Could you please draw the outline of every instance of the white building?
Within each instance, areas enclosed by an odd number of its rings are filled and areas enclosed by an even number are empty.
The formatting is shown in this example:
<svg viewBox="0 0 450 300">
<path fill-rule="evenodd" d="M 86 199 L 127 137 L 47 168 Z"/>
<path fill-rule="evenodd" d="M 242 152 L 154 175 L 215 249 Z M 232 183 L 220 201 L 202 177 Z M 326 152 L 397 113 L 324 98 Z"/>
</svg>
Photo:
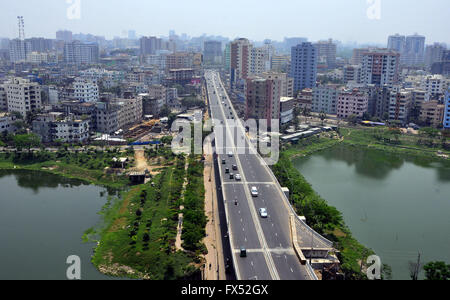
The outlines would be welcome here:
<svg viewBox="0 0 450 300">
<path fill-rule="evenodd" d="M 5 92 L 6 90 L 8 112 L 17 112 L 21 113 L 23 117 L 26 117 L 27 112 L 35 112 L 39 111 L 42 107 L 41 96 L 41 88 L 39 84 L 22 78 L 13 78 L 8 82 L 4 84 Z"/>
<path fill-rule="evenodd" d="M 313 88 L 312 111 L 320 113 L 323 112 L 327 114 L 337 114 L 337 106 L 338 98 L 340 91 L 340 85 L 329 84 L 327 85 L 321 85 Z"/>
<path fill-rule="evenodd" d="M 287 73 L 271 72 L 265 72 L 261 74 L 261 78 L 262 77 L 266 79 L 271 79 L 280 80 L 281 82 L 281 97 L 293 97 L 294 95 L 294 82 L 293 78 L 289 77 L 288 77 Z"/>
<path fill-rule="evenodd" d="M 442 96 L 443 96 L 447 88 L 448 83 L 446 79 L 441 75 L 430 75 L 423 77 L 420 88 L 426 92 L 426 101 L 429 101 L 431 99 L 437 99 Z"/>
<path fill-rule="evenodd" d="M 98 86 L 94 81 L 86 79 L 81 78 L 77 78 L 73 83 L 74 95 L 73 95 L 76 100 L 83 102 L 97 102 L 99 98 L 99 91 Z"/>
<path fill-rule="evenodd" d="M 372 49 L 362 54 L 361 83 L 366 84 L 374 84 L 378 86 L 389 85 L 397 83 L 399 79 L 399 70 L 400 54 L 394 50 L 384 49 Z"/>
</svg>

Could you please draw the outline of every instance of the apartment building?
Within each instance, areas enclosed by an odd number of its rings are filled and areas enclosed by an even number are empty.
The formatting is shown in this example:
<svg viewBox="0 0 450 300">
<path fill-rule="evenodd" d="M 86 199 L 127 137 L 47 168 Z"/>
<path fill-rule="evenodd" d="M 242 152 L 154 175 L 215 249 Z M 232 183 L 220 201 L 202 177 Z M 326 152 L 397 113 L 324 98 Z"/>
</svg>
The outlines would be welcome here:
<svg viewBox="0 0 450 300">
<path fill-rule="evenodd" d="M 280 124 L 283 125 L 288 123 L 292 121 L 294 118 L 295 99 L 292 97 L 281 97 L 280 100 Z"/>
<path fill-rule="evenodd" d="M 41 88 L 39 84 L 22 78 L 12 78 L 9 82 L 5 83 L 4 86 L 6 92 L 8 112 L 17 112 L 21 113 L 24 118 L 28 112 L 35 112 L 39 111 L 42 107 L 41 96 Z"/>
<path fill-rule="evenodd" d="M 449 88 L 446 93 L 445 96 L 445 107 L 444 116 L 444 120 L 443 124 L 445 129 L 450 129 L 450 88 Z"/>
<path fill-rule="evenodd" d="M 12 133 L 15 132 L 16 128 L 14 124 L 16 122 L 16 118 L 14 115 L 4 112 L 0 112 L 0 134 L 3 134 L 4 132 L 8 133 Z"/>
<path fill-rule="evenodd" d="M 272 72 L 265 72 L 261 74 L 261 77 L 267 79 L 271 79 L 280 80 L 281 82 L 281 97 L 294 97 L 294 83 L 293 78 L 289 77 L 288 77 L 287 73 L 283 73 L 271 71 Z"/>
<path fill-rule="evenodd" d="M 389 85 L 397 83 L 399 79 L 399 64 L 400 54 L 393 50 L 385 49 L 373 49 L 369 51 L 362 54 L 361 83 L 366 84 L 374 84 L 378 86 Z"/>
<path fill-rule="evenodd" d="M 432 100 L 427 102 L 422 103 L 419 117 L 420 121 L 427 125 L 427 126 L 431 126 L 436 128 L 442 126 L 444 119 L 444 117 L 445 105 L 440 103 L 436 100 Z"/>
<path fill-rule="evenodd" d="M 143 115 L 143 103 L 142 98 L 138 96 L 138 97 L 130 99 L 112 98 L 100 100 L 102 101 L 97 103 L 97 111 L 96 116 L 97 124 L 97 131 L 103 133 L 112 134 L 121 129 L 126 129 L 131 126 L 142 121 Z"/>
<path fill-rule="evenodd" d="M 80 78 L 76 78 L 72 85 L 73 87 L 73 95 L 74 99 L 75 99 L 82 102 L 97 102 L 99 98 L 99 90 L 98 86 L 94 81 L 87 79 Z"/>
<path fill-rule="evenodd" d="M 246 80 L 246 85 L 245 89 L 246 93 L 246 119 L 265 120 L 270 128 L 271 120 L 279 120 L 280 116 L 281 81 L 273 79 L 266 79 L 258 77 L 251 77 Z"/>
<path fill-rule="evenodd" d="M 409 114 L 413 103 L 412 100 L 412 95 L 411 91 L 410 91 L 396 87 L 391 90 L 389 104 L 389 120 L 401 121 L 405 125 L 408 121 Z"/>
<path fill-rule="evenodd" d="M 158 118 L 165 103 L 165 102 L 163 98 L 157 98 L 151 97 L 148 93 L 146 94 L 141 94 L 137 97 L 141 99 L 143 107 L 143 115 L 151 115 Z"/>
<path fill-rule="evenodd" d="M 353 82 L 354 83 L 361 83 L 361 65 L 345 65 L 343 69 L 343 79 L 345 83 Z"/>
<path fill-rule="evenodd" d="M 204 44 L 204 50 L 203 52 L 204 56 L 204 60 L 206 64 L 221 64 L 222 62 L 222 54 L 223 56 L 222 49 L 222 43 L 219 41 L 205 41 Z"/>
<path fill-rule="evenodd" d="M 361 90 L 355 89 L 351 90 L 347 89 L 348 90 L 343 90 L 339 93 L 338 97 L 337 106 L 337 116 L 340 118 L 347 118 L 354 115 L 361 118 L 368 110 L 368 95 L 364 92 L 359 91 Z"/>
<path fill-rule="evenodd" d="M 296 46 L 292 48 L 291 53 L 291 68 L 290 75 L 294 80 L 294 92 L 300 91 L 306 88 L 314 88 L 316 85 L 318 56 L 316 47 L 312 44 L 307 42 Z"/>
<path fill-rule="evenodd" d="M 246 38 L 242 38 L 231 42 L 230 47 L 230 66 L 231 84 L 233 88 L 242 80 L 246 80 L 251 74 L 250 70 L 251 58 L 251 51 L 253 46 Z"/>
<path fill-rule="evenodd" d="M 99 48 L 98 44 L 94 43 L 83 43 L 79 41 L 75 41 L 71 42 L 66 42 L 64 45 L 64 62 L 70 64 L 74 64 L 78 65 L 85 64 L 91 64 L 98 63 L 99 59 Z"/>
<path fill-rule="evenodd" d="M 436 99 L 436 100 L 443 96 L 447 88 L 448 84 L 448 82 L 446 78 L 441 75 L 429 75 L 422 78 L 421 83 L 421 89 L 425 91 L 426 93 L 426 97 L 427 101 L 432 99 Z"/>
<path fill-rule="evenodd" d="M 338 96 L 341 89 L 341 85 L 329 84 L 325 85 L 321 85 L 314 88 L 313 87 L 312 106 L 312 111 L 320 113 L 323 112 L 327 114 L 337 114 L 337 108 Z"/>
<path fill-rule="evenodd" d="M 8 110 L 7 100 L 7 96 L 6 91 L 4 86 L 0 84 L 0 112 L 7 112 Z"/>
<path fill-rule="evenodd" d="M 332 38 L 327 41 L 320 41 L 314 44 L 314 45 L 317 49 L 318 62 L 319 61 L 323 61 L 326 65 L 326 69 L 334 69 L 336 66 L 336 58 L 337 46 L 334 42 L 333 44 Z"/>
</svg>

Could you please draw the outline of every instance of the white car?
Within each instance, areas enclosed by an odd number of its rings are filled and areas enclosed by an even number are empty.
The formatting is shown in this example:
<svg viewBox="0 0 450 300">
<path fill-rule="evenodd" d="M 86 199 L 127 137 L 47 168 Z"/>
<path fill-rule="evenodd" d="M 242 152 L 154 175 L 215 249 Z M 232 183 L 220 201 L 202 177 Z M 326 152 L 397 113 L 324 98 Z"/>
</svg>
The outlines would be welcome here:
<svg viewBox="0 0 450 300">
<path fill-rule="evenodd" d="M 233 157 L 233 153 L 231 152 L 229 152 L 228 155 L 229 157 Z"/>
<path fill-rule="evenodd" d="M 266 208 L 262 208 L 258 211 L 260 211 L 260 216 L 263 218 L 267 218 L 268 216 L 267 210 Z"/>
<path fill-rule="evenodd" d="M 237 181 L 241 181 L 241 179 L 242 179 L 240 174 L 236 174 L 235 176 L 235 180 Z"/>
<path fill-rule="evenodd" d="M 252 187 L 251 190 L 251 195 L 254 197 L 258 197 L 259 194 L 258 191 L 257 187 Z"/>
</svg>

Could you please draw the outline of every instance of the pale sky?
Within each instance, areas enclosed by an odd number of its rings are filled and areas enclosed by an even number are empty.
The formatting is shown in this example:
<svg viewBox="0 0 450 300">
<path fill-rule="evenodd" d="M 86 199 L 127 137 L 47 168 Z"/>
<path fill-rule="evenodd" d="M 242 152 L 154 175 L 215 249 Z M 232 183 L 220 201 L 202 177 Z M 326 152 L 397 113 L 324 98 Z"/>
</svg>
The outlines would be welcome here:
<svg viewBox="0 0 450 300">
<path fill-rule="evenodd" d="M 55 32 L 60 29 L 67 29 L 77 33 L 90 33 L 104 36 L 109 39 L 115 36 L 123 36 L 124 31 L 132 29 L 139 35 L 167 35 L 172 28 L 177 34 L 186 33 L 191 36 L 198 36 L 204 34 L 225 36 L 233 39 L 237 37 L 246 37 L 253 40 L 262 40 L 266 38 L 280 41 L 285 37 L 306 37 L 312 41 L 331 38 L 345 42 L 354 41 L 361 43 L 386 43 L 388 35 L 397 33 L 406 34 L 418 33 L 427 37 L 426 43 L 443 42 L 450 44 L 449 0 L 268 0 L 171 0 L 34 0 L 0 0 L 0 37 L 16 38 L 18 34 L 17 16 L 24 16 L 26 37 L 38 36 L 55 38 Z M 380 19 L 369 19 L 367 11 L 371 3 L 381 2 Z M 67 10 L 71 4 L 80 1 L 80 19 L 68 19 Z"/>
</svg>

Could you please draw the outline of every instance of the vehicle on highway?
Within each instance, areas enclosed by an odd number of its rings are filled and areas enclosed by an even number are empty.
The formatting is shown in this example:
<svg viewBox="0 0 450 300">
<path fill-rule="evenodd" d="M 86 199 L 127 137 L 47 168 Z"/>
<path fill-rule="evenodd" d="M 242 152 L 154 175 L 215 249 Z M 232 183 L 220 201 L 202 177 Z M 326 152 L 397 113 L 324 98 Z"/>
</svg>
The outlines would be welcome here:
<svg viewBox="0 0 450 300">
<path fill-rule="evenodd" d="M 258 211 L 260 212 L 260 216 L 263 218 L 267 218 L 268 216 L 267 210 L 266 208 L 262 208 Z"/>
<path fill-rule="evenodd" d="M 258 197 L 259 193 L 257 187 L 252 187 L 251 190 L 251 195 L 254 197 Z"/>
<path fill-rule="evenodd" d="M 233 153 L 231 152 L 229 152 L 228 155 L 229 157 L 233 157 Z"/>
<path fill-rule="evenodd" d="M 240 252 L 240 257 L 243 258 L 247 257 L 247 251 L 245 247 L 241 247 Z"/>
<path fill-rule="evenodd" d="M 230 169 L 228 168 L 226 168 L 225 171 L 226 174 L 229 174 L 230 173 Z"/>
<path fill-rule="evenodd" d="M 234 174 L 232 173 L 230 173 L 230 179 L 234 179 Z"/>
<path fill-rule="evenodd" d="M 235 176 L 235 180 L 237 181 L 241 181 L 241 175 L 240 174 L 236 174 Z"/>
<path fill-rule="evenodd" d="M 237 171 L 238 169 L 237 165 L 233 165 L 232 168 L 234 171 Z"/>
<path fill-rule="evenodd" d="M 222 159 L 222 164 L 225 165 L 226 164 L 226 160 L 224 159 Z"/>
</svg>

